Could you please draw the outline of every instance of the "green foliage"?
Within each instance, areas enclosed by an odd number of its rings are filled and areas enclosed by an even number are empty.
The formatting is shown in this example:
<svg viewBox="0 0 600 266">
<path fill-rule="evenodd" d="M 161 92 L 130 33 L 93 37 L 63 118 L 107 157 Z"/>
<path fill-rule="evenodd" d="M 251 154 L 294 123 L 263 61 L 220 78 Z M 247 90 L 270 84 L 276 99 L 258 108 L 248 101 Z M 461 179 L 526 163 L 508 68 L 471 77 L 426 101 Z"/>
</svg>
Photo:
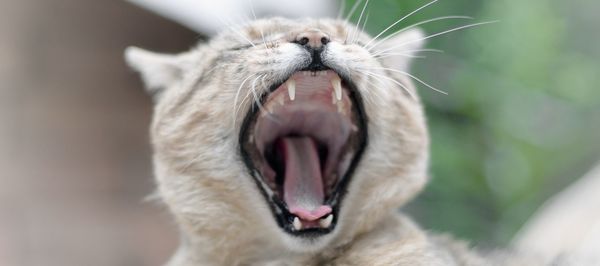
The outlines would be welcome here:
<svg viewBox="0 0 600 266">
<path fill-rule="evenodd" d="M 600 10 L 600 2 L 583 0 L 567 1 L 550 0 L 446 1 L 442 0 L 397 25 L 399 29 L 420 21 L 440 16 L 461 15 L 472 16 L 474 20 L 446 20 L 423 25 L 424 29 L 430 34 L 475 22 L 501 20 L 499 22 L 445 35 L 428 40 L 428 48 L 445 50 L 444 54 L 424 54 L 429 58 L 416 60 L 412 72 L 435 86 L 449 92 L 448 96 L 436 93 L 423 86 L 419 88 L 427 108 L 432 144 L 431 182 L 425 192 L 407 208 L 427 229 L 452 233 L 481 245 L 506 244 L 528 218 L 544 200 L 583 174 L 599 157 L 600 145 L 597 140 L 600 135 L 600 66 L 599 34 L 594 34 L 600 19 L 593 11 Z M 369 16 L 366 29 L 374 36 L 399 18 L 424 5 L 428 1 L 388 0 L 371 0 L 367 9 Z M 357 22 L 362 5 L 352 17 Z M 348 11 L 355 1 L 349 0 L 346 4 Z"/>
</svg>

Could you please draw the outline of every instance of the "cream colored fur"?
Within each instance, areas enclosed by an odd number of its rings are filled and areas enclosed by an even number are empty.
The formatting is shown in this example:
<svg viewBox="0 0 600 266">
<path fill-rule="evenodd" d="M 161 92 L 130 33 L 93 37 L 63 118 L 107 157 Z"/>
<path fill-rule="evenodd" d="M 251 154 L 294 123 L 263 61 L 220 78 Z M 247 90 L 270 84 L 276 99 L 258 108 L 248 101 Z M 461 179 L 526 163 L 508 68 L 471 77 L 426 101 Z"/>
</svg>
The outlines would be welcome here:
<svg viewBox="0 0 600 266">
<path fill-rule="evenodd" d="M 154 54 L 137 48 L 126 49 L 128 64 L 141 73 L 146 84 L 157 97 L 151 131 L 156 179 L 160 197 L 170 209 L 181 229 L 182 239 L 181 247 L 168 264 L 172 266 L 193 265 L 508 265 L 537 265 L 529 261 L 492 263 L 475 254 L 463 243 L 444 236 L 430 236 L 399 212 L 399 208 L 418 193 L 427 181 L 429 140 L 422 106 L 412 83 L 402 74 L 380 69 L 386 67 L 408 71 L 409 59 L 401 57 L 383 61 L 373 57 L 371 52 L 360 46 L 371 39 L 346 22 L 333 20 L 291 20 L 276 18 L 258 21 L 227 31 L 187 52 L 175 56 Z M 329 34 L 332 39 L 324 53 L 323 60 L 351 77 L 364 98 L 369 130 L 368 145 L 350 184 L 340 212 L 338 225 L 332 233 L 310 242 L 289 235 L 278 227 L 267 204 L 243 163 L 239 152 L 238 139 L 241 122 L 254 100 L 253 87 L 259 95 L 270 85 L 287 77 L 308 56 L 302 48 L 290 42 L 294 33 L 315 28 Z M 378 48 L 407 43 L 403 50 L 407 53 L 422 46 L 423 32 L 413 28 L 385 42 Z M 365 71 L 374 73 L 370 77 Z"/>
</svg>

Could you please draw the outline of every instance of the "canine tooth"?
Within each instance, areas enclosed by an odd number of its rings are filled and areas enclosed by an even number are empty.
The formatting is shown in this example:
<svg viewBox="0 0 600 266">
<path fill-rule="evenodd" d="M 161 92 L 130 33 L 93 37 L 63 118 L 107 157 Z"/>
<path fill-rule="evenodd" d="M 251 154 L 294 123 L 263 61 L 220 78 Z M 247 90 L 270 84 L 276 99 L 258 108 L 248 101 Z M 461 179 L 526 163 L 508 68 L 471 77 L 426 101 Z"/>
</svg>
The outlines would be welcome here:
<svg viewBox="0 0 600 266">
<path fill-rule="evenodd" d="M 287 83 L 288 91 L 290 99 L 291 100 L 293 101 L 295 98 L 295 92 L 296 86 L 295 81 L 294 79 L 290 79 Z"/>
<path fill-rule="evenodd" d="M 284 95 L 280 94 L 277 98 L 278 103 L 283 106 L 285 104 L 285 100 Z"/>
<path fill-rule="evenodd" d="M 299 218 L 297 217 L 295 217 L 293 221 L 293 226 L 296 231 L 297 229 L 297 231 L 302 229 L 302 224 Z"/>
<path fill-rule="evenodd" d="M 337 100 L 340 101 L 342 98 L 342 94 L 341 81 L 339 77 L 334 77 L 331 81 L 332 85 L 334 89 L 335 95 Z"/>
<path fill-rule="evenodd" d="M 336 93 L 332 91 L 331 94 L 332 104 L 336 104 L 337 100 L 335 94 Z"/>
<path fill-rule="evenodd" d="M 329 214 L 326 218 L 319 220 L 319 224 L 321 227 L 322 228 L 329 228 L 331 224 L 333 219 L 333 215 L 331 214 Z"/>
<path fill-rule="evenodd" d="M 337 111 L 341 114 L 345 113 L 344 112 L 344 109 L 342 104 L 340 103 L 342 102 L 337 102 L 336 107 L 337 105 Z"/>
</svg>

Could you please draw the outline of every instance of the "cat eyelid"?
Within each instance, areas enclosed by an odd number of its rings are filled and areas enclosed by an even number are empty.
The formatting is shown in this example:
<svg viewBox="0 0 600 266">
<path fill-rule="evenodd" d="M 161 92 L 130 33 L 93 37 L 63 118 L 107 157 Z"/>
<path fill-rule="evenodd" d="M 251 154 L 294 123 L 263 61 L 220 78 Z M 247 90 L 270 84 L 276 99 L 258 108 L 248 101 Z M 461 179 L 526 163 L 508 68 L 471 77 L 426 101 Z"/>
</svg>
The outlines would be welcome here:
<svg viewBox="0 0 600 266">
<path fill-rule="evenodd" d="M 238 46 L 226 49 L 226 50 L 231 51 L 236 51 L 248 49 L 249 48 L 254 46 L 252 45 L 248 45 L 250 44 L 246 45 Z"/>
<path fill-rule="evenodd" d="M 259 42 L 255 43 L 255 45 L 251 45 L 249 44 L 245 45 L 237 46 L 230 48 L 229 48 L 225 50 L 232 51 L 236 51 L 248 49 L 254 46 L 262 45 L 263 44 L 262 40 Z M 275 38 L 267 40 L 264 41 L 264 43 L 268 43 L 267 44 L 276 42 L 279 40 Z"/>
</svg>

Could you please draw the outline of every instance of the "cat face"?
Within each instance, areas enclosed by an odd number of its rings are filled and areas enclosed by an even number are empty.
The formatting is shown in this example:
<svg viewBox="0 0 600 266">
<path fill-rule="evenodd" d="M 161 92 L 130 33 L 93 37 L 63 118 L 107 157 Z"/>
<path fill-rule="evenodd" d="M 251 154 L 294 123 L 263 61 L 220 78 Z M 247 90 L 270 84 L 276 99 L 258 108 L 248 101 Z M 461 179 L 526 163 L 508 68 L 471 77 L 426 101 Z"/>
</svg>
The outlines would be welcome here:
<svg viewBox="0 0 600 266">
<path fill-rule="evenodd" d="M 371 229 L 383 217 L 415 195 L 425 184 L 428 152 L 428 138 L 421 105 L 407 74 L 408 61 L 405 56 L 421 46 L 422 33 L 418 30 L 406 31 L 382 42 L 371 41 L 370 37 L 345 21 L 329 20 L 292 20 L 273 18 L 230 29 L 189 52 L 173 56 L 156 54 L 130 47 L 125 54 L 129 64 L 141 73 L 149 90 L 155 94 L 156 106 L 151 130 L 156 178 L 160 196 L 169 207 L 187 235 L 212 241 L 216 250 L 221 245 L 245 245 L 249 243 L 261 243 L 262 247 L 280 248 L 296 252 L 312 252 L 341 245 L 359 233 Z M 386 58 L 381 51 L 392 51 L 400 56 Z"/>
</svg>

